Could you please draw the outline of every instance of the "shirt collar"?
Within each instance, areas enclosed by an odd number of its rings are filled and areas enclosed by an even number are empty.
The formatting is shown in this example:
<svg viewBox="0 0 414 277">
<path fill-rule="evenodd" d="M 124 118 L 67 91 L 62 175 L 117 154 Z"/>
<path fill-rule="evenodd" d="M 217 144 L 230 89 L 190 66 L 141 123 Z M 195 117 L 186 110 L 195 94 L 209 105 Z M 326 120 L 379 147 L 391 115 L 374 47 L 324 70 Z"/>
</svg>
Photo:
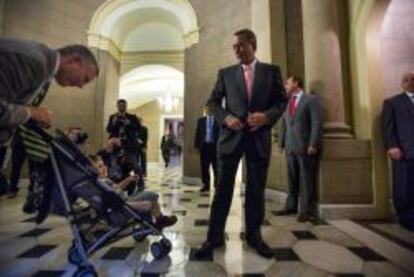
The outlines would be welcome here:
<svg viewBox="0 0 414 277">
<path fill-rule="evenodd" d="M 57 53 L 55 66 L 52 74 L 52 77 L 55 77 L 58 71 L 60 66 L 60 62 L 61 58 L 59 53 Z"/>
<path fill-rule="evenodd" d="M 302 91 L 304 90 L 299 89 L 301 90 L 297 90 L 299 91 L 292 96 L 296 96 L 296 99 L 300 99 L 304 92 Z"/>
<path fill-rule="evenodd" d="M 405 93 L 411 98 L 413 98 L 414 96 L 414 92 L 410 92 L 406 91 Z"/>
<path fill-rule="evenodd" d="M 254 69 L 258 61 L 256 57 L 249 65 L 242 64 L 243 69 L 246 69 L 247 65 L 248 66 L 252 69 Z"/>
</svg>

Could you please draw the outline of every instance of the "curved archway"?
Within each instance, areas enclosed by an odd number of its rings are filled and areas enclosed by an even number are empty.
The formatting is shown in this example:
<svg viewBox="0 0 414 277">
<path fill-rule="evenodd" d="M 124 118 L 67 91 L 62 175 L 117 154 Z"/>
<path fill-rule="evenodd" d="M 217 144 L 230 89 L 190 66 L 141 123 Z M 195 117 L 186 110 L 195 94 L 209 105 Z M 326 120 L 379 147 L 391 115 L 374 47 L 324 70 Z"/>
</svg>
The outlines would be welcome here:
<svg viewBox="0 0 414 277">
<path fill-rule="evenodd" d="M 182 98 L 184 91 L 184 76 L 182 72 L 172 67 L 164 65 L 146 65 L 134 69 L 120 77 L 120 97 L 127 100 L 131 109 L 145 104 L 163 96 L 168 93 L 173 97 L 177 97 Z"/>
<path fill-rule="evenodd" d="M 167 30 L 175 32 L 175 36 L 180 33 L 184 49 L 198 42 L 199 36 L 199 29 L 195 12 L 188 0 L 170 1 L 172 0 L 117 0 L 115 1 L 108 1 L 101 5 L 94 14 L 91 21 L 88 32 L 88 45 L 90 46 L 109 51 L 114 57 L 119 58 L 124 46 L 125 39 L 131 41 L 131 32 L 140 33 L 137 29 L 141 28 L 148 28 L 148 22 L 153 22 L 164 23 L 164 26 L 158 26 L 162 32 L 166 32 L 165 24 L 171 27 Z M 132 51 L 129 47 L 127 51 Z M 154 30 L 154 25 L 151 29 Z"/>
</svg>

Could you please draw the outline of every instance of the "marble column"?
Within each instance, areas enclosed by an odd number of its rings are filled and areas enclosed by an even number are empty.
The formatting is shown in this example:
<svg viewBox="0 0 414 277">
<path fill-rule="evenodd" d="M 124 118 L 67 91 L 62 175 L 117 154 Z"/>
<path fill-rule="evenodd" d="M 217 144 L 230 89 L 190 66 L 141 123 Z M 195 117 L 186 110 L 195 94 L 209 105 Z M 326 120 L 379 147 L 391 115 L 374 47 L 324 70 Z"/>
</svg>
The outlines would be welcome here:
<svg viewBox="0 0 414 277">
<path fill-rule="evenodd" d="M 324 133 L 326 138 L 352 138 L 350 127 L 346 124 L 345 113 L 344 96 L 341 61 L 341 55 L 338 30 L 339 24 L 337 0 L 302 0 L 304 56 L 306 89 L 310 92 L 314 93 L 320 97 L 325 124 Z"/>
</svg>

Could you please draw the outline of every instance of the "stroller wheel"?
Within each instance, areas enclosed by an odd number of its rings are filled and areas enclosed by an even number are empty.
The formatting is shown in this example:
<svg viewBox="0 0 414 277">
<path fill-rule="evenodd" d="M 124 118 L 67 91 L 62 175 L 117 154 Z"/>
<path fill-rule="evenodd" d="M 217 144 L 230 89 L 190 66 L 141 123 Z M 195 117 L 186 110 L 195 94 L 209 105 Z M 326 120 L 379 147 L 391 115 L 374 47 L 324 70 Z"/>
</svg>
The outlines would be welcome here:
<svg viewBox="0 0 414 277">
<path fill-rule="evenodd" d="M 134 232 L 133 237 L 136 242 L 141 242 L 145 240 L 147 238 L 148 234 L 149 233 L 135 233 L 138 232 L 145 230 L 145 228 L 138 228 L 134 230 Z"/>
<path fill-rule="evenodd" d="M 171 240 L 169 240 L 165 238 L 163 238 L 160 242 L 162 245 L 167 256 L 171 251 L 172 249 L 172 245 L 170 241 Z"/>
<path fill-rule="evenodd" d="M 73 276 L 76 277 L 98 277 L 98 275 L 93 266 L 91 265 L 86 265 L 88 266 L 83 266 L 79 268 L 78 269 L 74 274 Z"/>
<path fill-rule="evenodd" d="M 151 252 L 153 256 L 156 260 L 159 260 L 165 257 L 168 253 L 165 249 L 162 243 L 160 242 L 153 242 L 151 246 Z"/>
<path fill-rule="evenodd" d="M 78 266 L 82 264 L 83 260 L 82 256 L 80 254 L 75 244 L 73 243 L 71 247 L 69 248 L 68 253 L 68 260 L 70 263 Z"/>
</svg>

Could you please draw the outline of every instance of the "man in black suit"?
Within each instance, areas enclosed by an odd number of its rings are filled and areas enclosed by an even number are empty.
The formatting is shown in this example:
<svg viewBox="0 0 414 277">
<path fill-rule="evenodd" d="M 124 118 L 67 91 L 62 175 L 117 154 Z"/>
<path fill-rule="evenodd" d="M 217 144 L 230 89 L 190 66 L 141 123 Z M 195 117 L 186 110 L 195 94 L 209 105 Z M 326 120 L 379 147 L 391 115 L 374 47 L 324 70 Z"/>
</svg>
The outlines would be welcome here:
<svg viewBox="0 0 414 277">
<path fill-rule="evenodd" d="M 271 129 L 282 114 L 287 100 L 279 68 L 274 65 L 262 63 L 255 58 L 256 45 L 256 35 L 250 30 L 244 29 L 234 33 L 234 39 L 233 50 L 240 63 L 220 70 L 216 84 L 208 103 L 215 117 L 221 125 L 221 129 L 217 147 L 218 161 L 218 183 L 211 208 L 209 229 L 206 240 L 198 250 L 194 252 L 194 258 L 201 259 L 211 255 L 214 249 L 224 244 L 224 230 L 232 199 L 236 172 L 241 158 L 245 154 L 247 174 L 245 198 L 246 238 L 247 244 L 255 249 L 261 256 L 269 258 L 273 256 L 273 251 L 263 240 L 261 234 L 261 227 L 264 217 L 264 191 L 271 152 Z M 223 99 L 225 103 L 223 108 Z"/>
<path fill-rule="evenodd" d="M 318 99 L 311 95 L 306 94 L 303 90 L 303 83 L 302 78 L 296 76 L 292 76 L 286 80 L 286 89 L 290 97 L 288 106 L 281 120 L 282 122 L 279 137 L 279 144 L 282 149 L 285 149 L 287 162 L 289 191 L 284 210 L 278 211 L 279 215 L 297 214 L 299 203 L 299 214 L 297 218 L 299 222 L 312 221 L 316 218 L 317 213 L 316 202 L 316 186 L 319 157 L 321 150 L 322 132 L 323 128 L 321 114 Z"/>
<path fill-rule="evenodd" d="M 404 91 L 400 94 L 384 101 L 381 122 L 382 120 L 382 132 L 384 143 L 388 157 L 392 160 L 393 178 L 393 203 L 402 226 L 410 230 L 414 231 L 414 141 L 414 72 L 404 74 L 401 87 Z"/>
<path fill-rule="evenodd" d="M 148 129 L 147 127 L 143 125 L 143 120 L 140 116 L 138 119 L 139 120 L 140 128 L 138 136 L 139 150 L 139 158 L 141 166 L 143 176 L 146 177 L 147 175 L 147 157 L 148 137 Z"/>
<path fill-rule="evenodd" d="M 123 178 L 128 177 L 131 170 L 135 171 L 136 174 L 142 177 L 142 174 L 138 159 L 139 150 L 138 138 L 140 130 L 140 125 L 137 116 L 133 114 L 127 113 L 127 101 L 123 99 L 119 99 L 117 102 L 117 106 L 118 112 L 110 116 L 106 129 L 109 134 L 109 138 L 118 138 L 121 142 L 121 151 L 120 155 L 122 162 L 123 174 Z M 139 178 L 138 185 L 141 190 L 144 186 L 144 178 Z M 132 188 L 128 193 L 133 193 Z"/>
<path fill-rule="evenodd" d="M 196 128 L 196 132 L 194 142 L 194 147 L 199 150 L 200 156 L 200 160 L 203 186 L 200 191 L 201 192 L 210 191 L 210 165 L 212 166 L 214 175 L 214 186 L 216 189 L 217 181 L 217 156 L 216 154 L 217 142 L 220 130 L 219 124 L 211 113 L 207 105 L 204 109 L 204 116 L 198 119 Z"/>
</svg>

